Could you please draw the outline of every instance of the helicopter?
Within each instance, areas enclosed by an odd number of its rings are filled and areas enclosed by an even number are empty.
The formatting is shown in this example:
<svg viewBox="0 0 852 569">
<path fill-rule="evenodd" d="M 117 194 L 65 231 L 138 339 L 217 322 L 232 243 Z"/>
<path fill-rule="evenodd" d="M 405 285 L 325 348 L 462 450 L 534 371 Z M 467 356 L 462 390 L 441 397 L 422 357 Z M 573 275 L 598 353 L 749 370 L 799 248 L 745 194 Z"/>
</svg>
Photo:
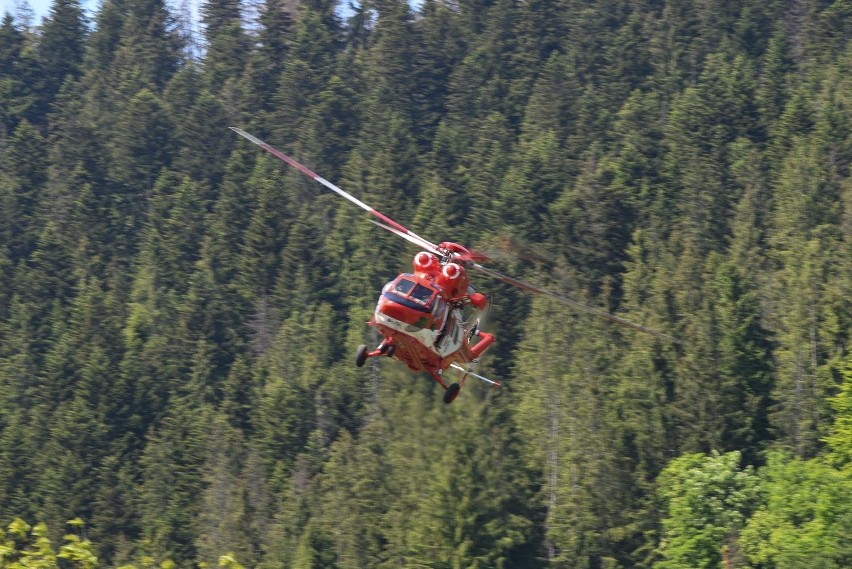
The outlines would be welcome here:
<svg viewBox="0 0 852 569">
<path fill-rule="evenodd" d="M 427 372 L 444 390 L 443 401 L 448 404 L 455 400 L 468 378 L 473 377 L 499 389 L 501 383 L 474 372 L 481 357 L 496 340 L 494 334 L 483 331 L 480 326 L 489 307 L 488 299 L 470 284 L 469 271 L 474 271 L 529 292 L 544 295 L 580 310 L 667 340 L 678 342 L 673 337 L 504 274 L 483 265 L 488 258 L 452 241 L 432 243 L 325 179 L 283 152 L 237 127 L 228 128 L 375 217 L 371 222 L 422 249 L 413 258 L 411 272 L 401 273 L 383 287 L 373 315 L 368 324 L 381 334 L 383 340 L 371 351 L 364 343 L 358 347 L 355 356 L 355 366 L 362 367 L 368 359 L 378 357 L 395 358 L 415 372 Z M 463 374 L 460 381 L 450 383 L 443 377 L 448 368 Z"/>
</svg>

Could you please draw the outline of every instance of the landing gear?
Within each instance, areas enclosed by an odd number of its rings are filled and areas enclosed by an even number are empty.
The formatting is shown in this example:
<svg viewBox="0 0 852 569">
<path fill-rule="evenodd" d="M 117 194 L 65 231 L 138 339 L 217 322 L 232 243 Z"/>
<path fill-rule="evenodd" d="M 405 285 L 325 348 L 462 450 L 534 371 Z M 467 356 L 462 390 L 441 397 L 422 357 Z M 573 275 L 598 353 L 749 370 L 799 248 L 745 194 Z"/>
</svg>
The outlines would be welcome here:
<svg viewBox="0 0 852 569">
<path fill-rule="evenodd" d="M 362 368 L 367 359 L 377 356 L 383 356 L 392 357 L 394 354 L 396 349 L 396 345 L 391 343 L 383 342 L 373 351 L 368 351 L 367 346 L 363 344 L 358 347 L 356 352 L 355 365 Z"/>
<path fill-rule="evenodd" d="M 457 383 L 452 383 L 445 391 L 443 399 L 446 404 L 450 404 L 455 400 L 459 393 L 460 389 L 460 385 Z"/>
<path fill-rule="evenodd" d="M 356 355 L 355 363 L 357 367 L 363 367 L 364 364 L 367 358 L 367 346 L 363 344 L 357 348 Z"/>
<path fill-rule="evenodd" d="M 393 357 L 396 349 L 396 345 L 387 343 L 386 342 L 382 342 L 379 347 L 379 353 L 388 357 Z"/>
</svg>

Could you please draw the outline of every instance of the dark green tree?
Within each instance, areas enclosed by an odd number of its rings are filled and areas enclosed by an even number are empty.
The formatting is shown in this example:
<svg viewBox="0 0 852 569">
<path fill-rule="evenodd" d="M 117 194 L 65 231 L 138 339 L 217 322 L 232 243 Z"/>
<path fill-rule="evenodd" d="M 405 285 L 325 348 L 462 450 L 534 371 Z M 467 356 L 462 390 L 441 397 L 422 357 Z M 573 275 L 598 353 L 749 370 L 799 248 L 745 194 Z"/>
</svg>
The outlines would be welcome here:
<svg viewBox="0 0 852 569">
<path fill-rule="evenodd" d="M 0 64 L 0 130 L 3 135 L 14 131 L 22 118 L 27 117 L 34 118 L 37 95 L 34 91 L 36 77 L 41 73 L 34 53 L 28 47 L 27 38 L 12 15 L 7 12 L 3 16 L 3 22 L 0 28 Z"/>
<path fill-rule="evenodd" d="M 204 59 L 204 76 L 210 86 L 217 89 L 226 84 L 232 84 L 237 81 L 245 68 L 248 56 L 249 40 L 242 28 L 241 6 L 239 0 L 206 0 L 201 7 L 201 20 L 203 24 L 206 43 L 206 51 Z"/>
<path fill-rule="evenodd" d="M 722 436 L 725 449 L 739 449 L 746 464 L 755 464 L 770 438 L 769 412 L 773 381 L 774 363 L 771 356 L 771 344 L 768 331 L 762 326 L 760 301 L 757 284 L 749 279 L 742 269 L 732 263 L 727 263 L 719 267 L 714 285 L 716 289 L 716 317 L 721 333 L 719 344 L 719 387 L 723 391 L 721 409 L 724 413 L 726 423 Z"/>
<path fill-rule="evenodd" d="M 47 176 L 46 152 L 44 140 L 35 127 L 26 120 L 19 124 L 10 140 L 0 160 L 0 180 L 2 216 L 4 240 L 9 248 L 12 260 L 16 262 L 30 254 L 33 249 L 40 230 L 37 208 Z"/>
<path fill-rule="evenodd" d="M 257 20 L 260 29 L 257 34 L 258 47 L 248 71 L 252 87 L 257 94 L 257 107 L 252 110 L 254 114 L 262 116 L 274 111 L 273 98 L 278 90 L 278 84 L 288 57 L 294 25 L 294 7 L 281 0 L 265 0 Z"/>
<path fill-rule="evenodd" d="M 117 131 L 112 145 L 109 177 L 118 187 L 111 193 L 108 213 L 116 249 L 122 254 L 130 253 L 135 246 L 135 241 L 141 228 L 145 213 L 156 182 L 164 167 L 168 166 L 172 159 L 173 126 L 159 98 L 149 90 L 144 89 L 135 94 L 120 114 L 116 123 Z"/>
<path fill-rule="evenodd" d="M 55 0 L 51 6 L 50 13 L 43 23 L 37 49 L 37 55 L 41 69 L 41 77 L 45 78 L 40 86 L 39 117 L 50 110 L 49 106 L 57 95 L 64 81 L 68 80 L 75 81 L 81 76 L 87 30 L 87 21 L 79 0 Z"/>
<path fill-rule="evenodd" d="M 319 5 L 312 8 L 309 2 L 301 5 L 301 12 L 295 23 L 290 44 L 278 84 L 278 89 L 273 100 L 274 108 L 271 117 L 273 124 L 271 129 L 276 139 L 289 144 L 298 139 L 302 126 L 308 118 L 321 92 L 325 89 L 330 79 L 334 74 L 337 54 L 342 44 L 340 31 L 336 16 L 328 11 L 329 7 Z"/>
<path fill-rule="evenodd" d="M 163 95 L 163 101 L 169 111 L 169 117 L 174 127 L 174 147 L 172 168 L 210 186 L 209 193 L 222 182 L 224 171 L 235 141 L 225 129 L 225 125 L 237 122 L 235 117 L 231 117 L 225 105 L 210 91 L 200 88 L 201 71 L 196 64 L 190 64 L 183 67 L 173 78 Z M 212 200 L 212 195 L 206 198 Z"/>
<path fill-rule="evenodd" d="M 110 74 L 118 77 L 118 83 L 113 82 L 114 88 L 124 97 L 134 97 L 141 89 L 149 89 L 157 93 L 161 91 L 178 68 L 182 55 L 182 40 L 177 30 L 175 20 L 162 0 L 127 0 L 126 4 L 122 3 L 117 7 L 120 17 L 110 7 L 110 13 L 105 13 L 103 18 L 109 18 L 109 26 L 121 22 L 121 30 L 118 35 L 117 45 L 115 35 L 103 37 L 104 51 L 112 54 Z M 106 33 L 110 33 L 113 29 L 107 28 Z"/>
<path fill-rule="evenodd" d="M 211 410 L 189 400 L 180 400 L 149 434 L 150 439 L 140 462 L 143 471 L 144 481 L 140 489 L 139 506 L 147 553 L 159 563 L 169 559 L 176 563 L 189 563 L 195 560 L 197 552 L 193 542 L 199 531 L 205 452 L 207 445 L 206 427 Z"/>
<path fill-rule="evenodd" d="M 471 48 L 464 58 L 451 74 L 447 104 L 449 112 L 456 120 L 483 120 L 494 112 L 505 116 L 512 128 L 516 128 L 522 116 L 528 90 L 532 84 L 527 74 L 515 84 L 513 80 L 522 74 L 517 68 L 523 64 L 516 55 L 519 51 L 518 24 L 520 16 L 518 6 L 510 0 L 496 0 L 487 11 L 488 16 L 483 20 L 485 26 L 478 41 L 471 44 Z"/>
</svg>

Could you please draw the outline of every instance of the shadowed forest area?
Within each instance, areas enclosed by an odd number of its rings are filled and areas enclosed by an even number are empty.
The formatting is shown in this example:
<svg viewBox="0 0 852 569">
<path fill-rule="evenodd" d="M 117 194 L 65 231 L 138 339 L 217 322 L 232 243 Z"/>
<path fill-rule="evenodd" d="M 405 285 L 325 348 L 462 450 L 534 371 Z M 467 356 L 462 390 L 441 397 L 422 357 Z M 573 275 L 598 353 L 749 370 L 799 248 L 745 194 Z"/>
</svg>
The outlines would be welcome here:
<svg viewBox="0 0 852 569">
<path fill-rule="evenodd" d="M 852 58 L 851 0 L 426 0 L 415 9 L 398 0 L 370 0 L 343 13 L 335 0 L 203 1 L 198 25 L 160 0 L 104 0 L 88 22 L 78 0 L 57 0 L 40 26 L 6 13 L 0 32 L 0 567 L 496 568 L 837 569 L 852 567 Z M 444 405 L 436 382 L 386 358 L 356 369 L 353 350 L 379 339 L 367 322 L 383 284 L 411 264 L 413 246 L 369 224 L 365 213 L 230 132 L 229 125 L 249 130 L 429 240 L 460 242 L 491 255 L 496 269 L 681 339 L 681 345 L 611 323 L 477 275 L 473 284 L 492 299 L 489 329 L 498 335 L 480 370 L 506 385 L 499 393 L 470 381 L 453 405 Z"/>
</svg>

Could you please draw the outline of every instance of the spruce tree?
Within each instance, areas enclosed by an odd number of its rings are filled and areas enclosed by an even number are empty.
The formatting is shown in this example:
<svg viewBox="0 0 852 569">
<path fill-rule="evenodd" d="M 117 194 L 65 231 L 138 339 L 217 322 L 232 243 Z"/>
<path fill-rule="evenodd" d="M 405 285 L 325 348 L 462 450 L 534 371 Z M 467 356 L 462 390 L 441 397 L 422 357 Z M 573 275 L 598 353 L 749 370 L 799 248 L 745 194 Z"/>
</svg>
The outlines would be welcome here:
<svg viewBox="0 0 852 569">
<path fill-rule="evenodd" d="M 208 0 L 200 7 L 206 42 L 206 50 L 204 60 L 204 77 L 211 89 L 219 91 L 223 85 L 236 83 L 243 71 L 248 57 L 249 41 L 242 27 L 241 7 L 239 0 Z"/>
<path fill-rule="evenodd" d="M 31 50 L 27 49 L 27 38 L 12 15 L 7 12 L 3 15 L 2 27 L 0 27 L 0 67 L 0 135 L 4 136 L 14 131 L 24 116 L 36 121 L 37 97 L 35 80 L 41 70 L 37 60 Z"/>
<path fill-rule="evenodd" d="M 87 30 L 87 22 L 79 0 L 55 0 L 52 4 L 49 15 L 43 22 L 37 53 L 43 79 L 40 91 L 39 111 L 43 114 L 47 113 L 62 84 L 66 79 L 75 80 L 81 76 Z"/>
<path fill-rule="evenodd" d="M 2 228 L 11 255 L 11 259 L 15 262 L 27 257 L 33 250 L 40 229 L 37 210 L 44 184 L 47 180 L 46 150 L 44 140 L 35 127 L 27 121 L 23 121 L 17 127 L 0 161 L 0 188 L 3 192 L 2 197 Z"/>
</svg>

